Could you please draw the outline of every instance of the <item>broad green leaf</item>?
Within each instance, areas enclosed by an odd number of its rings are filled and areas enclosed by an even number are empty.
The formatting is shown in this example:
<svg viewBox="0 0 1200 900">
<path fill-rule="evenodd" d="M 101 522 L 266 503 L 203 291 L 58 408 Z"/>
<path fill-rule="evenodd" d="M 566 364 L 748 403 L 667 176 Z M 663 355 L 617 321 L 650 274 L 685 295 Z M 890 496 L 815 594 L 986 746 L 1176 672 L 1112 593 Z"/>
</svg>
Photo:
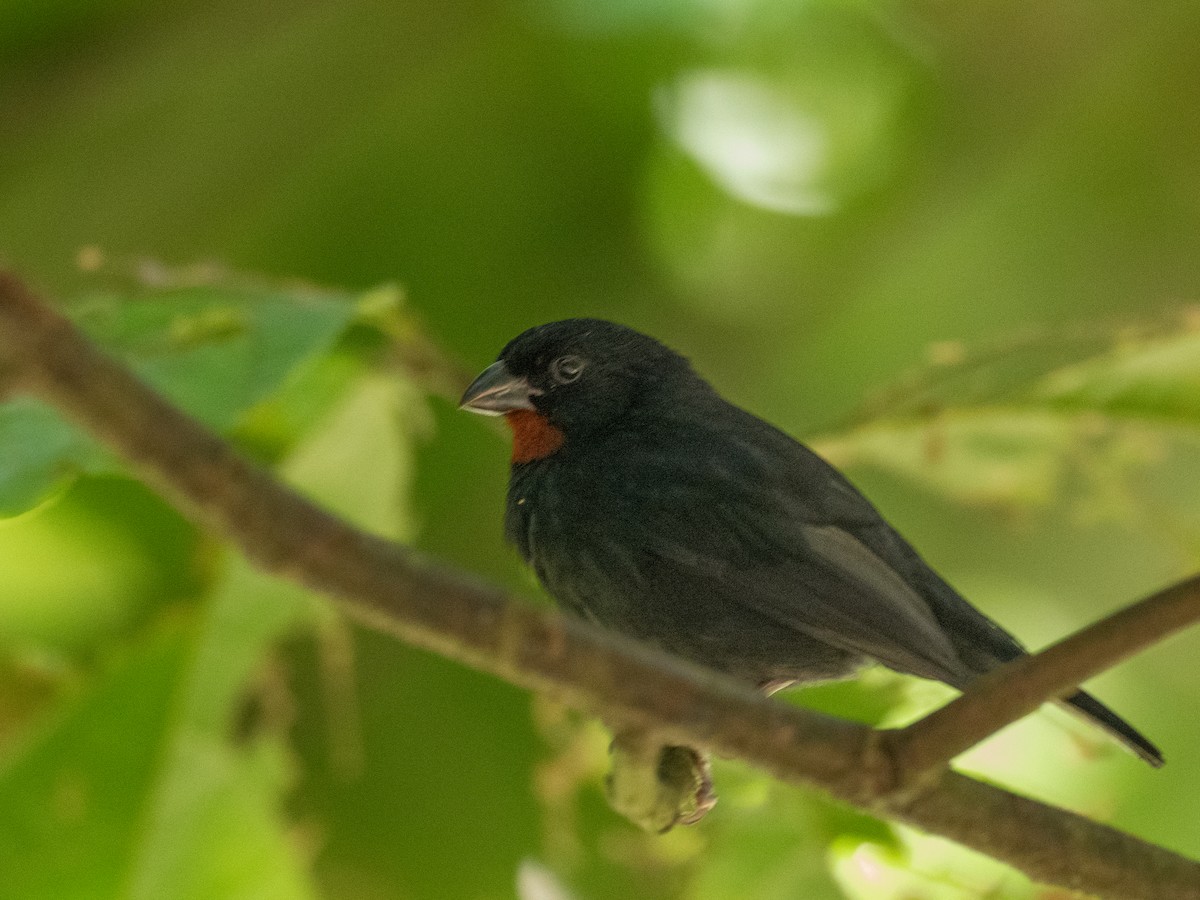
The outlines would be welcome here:
<svg viewBox="0 0 1200 900">
<path fill-rule="evenodd" d="M 49 408 L 28 398 L 17 398 L 0 405 L 0 517 L 12 516 L 28 510 L 66 484 L 76 472 L 100 464 L 105 455 L 80 432 Z"/>
<path fill-rule="evenodd" d="M 85 477 L 26 515 L 0 522 L 0 644 L 71 654 L 96 647 L 140 629 L 167 605 L 198 595 L 217 573 L 195 528 L 144 486 L 125 477 Z"/>
<path fill-rule="evenodd" d="M 895 472 L 966 503 L 1032 505 L 1048 502 L 1060 482 L 1069 452 L 1079 437 L 1073 416 L 1057 416 L 1046 410 L 1014 410 L 998 407 L 994 409 L 964 409 L 943 412 L 934 419 L 881 420 L 841 435 L 814 441 L 814 448 L 838 467 L 871 466 Z"/>
<path fill-rule="evenodd" d="M 136 900 L 171 900 L 175 898 L 305 898 L 313 895 L 301 860 L 288 838 L 278 809 L 290 779 L 286 755 L 276 739 L 264 736 L 241 748 L 230 743 L 234 715 L 247 681 L 277 638 L 312 618 L 316 608 L 310 598 L 297 589 L 253 571 L 240 560 L 233 562 L 227 581 L 212 598 L 176 677 L 167 725 L 157 742 L 158 754 L 152 781 L 141 795 L 141 807 L 120 896 Z"/>
<path fill-rule="evenodd" d="M 116 665 L 40 734 L 29 740 L 0 770 L 0 866 L 5 875 L 0 896 L 54 900 L 120 897 L 186 898 L 223 897 L 303 898 L 311 896 L 303 869 L 279 819 L 278 804 L 288 781 L 284 757 L 274 738 L 264 736 L 241 748 L 229 743 L 230 720 L 237 694 L 267 642 L 295 621 L 300 606 L 238 588 L 215 597 L 201 622 L 174 626 Z"/>
<path fill-rule="evenodd" d="M 0 772 L 0 869 L 6 873 L 0 896 L 31 898 L 253 898 L 304 898 L 311 895 L 302 863 L 288 839 L 277 809 L 290 778 L 281 746 L 268 734 L 239 747 L 231 742 L 233 720 L 247 681 L 275 640 L 311 615 L 311 601 L 295 588 L 269 580 L 235 561 L 220 590 L 201 607 L 198 619 L 175 623 L 112 669 L 12 756 Z"/>
<path fill-rule="evenodd" d="M 220 431 L 232 427 L 242 413 L 274 392 L 300 364 L 329 349 L 354 316 L 357 309 L 352 297 L 304 292 L 262 292 L 216 287 L 173 290 L 143 298 L 108 298 L 81 306 L 76 319 L 97 342 L 130 364 L 147 381 L 188 412 Z"/>
<path fill-rule="evenodd" d="M 1126 494 L 1126 500 L 1148 491 L 1148 474 L 1171 452 L 1181 452 L 1200 438 L 1200 333 L 1191 329 L 1155 329 L 1132 333 L 1124 330 L 1101 345 L 1095 337 L 1047 338 L 1012 350 L 936 367 L 886 395 L 855 426 L 814 441 L 814 447 L 838 466 L 869 466 L 898 473 L 960 502 L 1024 507 L 1046 504 L 1071 484 L 1088 493 Z"/>
<path fill-rule="evenodd" d="M 334 409 L 328 411 L 319 427 L 313 430 L 282 465 L 282 477 L 303 487 L 306 494 L 332 511 L 375 533 L 400 540 L 410 537 L 414 529 L 408 511 L 410 485 L 414 477 L 412 453 L 413 431 L 424 418 L 424 401 L 415 388 L 389 375 L 363 376 Z"/>
<path fill-rule="evenodd" d="M 232 560 L 227 575 L 193 620 L 178 621 L 112 669 L 20 747 L 0 770 L 0 897 L 63 899 L 120 897 L 132 900 L 202 900 L 209 897 L 288 900 L 313 896 L 305 865 L 289 838 L 279 809 L 290 780 L 289 763 L 280 743 L 268 733 L 238 745 L 231 738 L 247 683 L 279 637 L 331 613 L 298 588 L 256 572 L 240 560 Z M 396 379 L 376 378 L 362 381 L 284 467 L 283 475 L 307 492 L 335 499 L 361 514 L 374 529 L 393 534 L 405 528 L 402 503 L 411 469 L 400 412 L 416 401 Z"/>
<path fill-rule="evenodd" d="M 292 391 L 286 407 L 289 422 L 307 422 L 306 413 L 325 408 L 358 370 L 343 357 L 341 365 L 320 365 L 358 314 L 359 302 L 349 295 L 255 290 L 215 286 L 171 290 L 138 296 L 111 296 L 93 299 L 72 309 L 75 320 L 102 346 L 119 357 L 170 400 L 215 429 L 228 432 L 253 413 L 259 422 L 270 419 L 267 401 L 285 391 L 291 381 L 300 380 L 317 390 Z M 55 412 L 32 400 L 18 399 L 0 406 L 0 516 L 15 516 L 49 497 L 77 473 L 112 467 L 111 458 Z M 371 316 L 378 318 L 381 297 L 396 307 L 396 292 L 378 291 L 368 295 Z"/>
<path fill-rule="evenodd" d="M 1031 390 L 1031 400 L 1044 402 L 1055 408 L 1094 411 L 1115 417 L 1126 417 L 1200 429 L 1200 331 L 1186 331 L 1156 338 L 1124 343 L 1097 357 L 1062 367 L 1046 375 Z"/>
<path fill-rule="evenodd" d="M 0 897 L 30 900 L 63 900 L 120 897 L 131 854 L 135 848 L 143 798 L 152 790 L 164 733 L 169 726 L 172 693 L 188 652 L 184 634 L 177 632 L 164 636 L 115 667 L 88 692 L 69 705 L 41 736 L 30 740 L 6 761 L 0 771 L 0 871 L 4 872 Z"/>
</svg>

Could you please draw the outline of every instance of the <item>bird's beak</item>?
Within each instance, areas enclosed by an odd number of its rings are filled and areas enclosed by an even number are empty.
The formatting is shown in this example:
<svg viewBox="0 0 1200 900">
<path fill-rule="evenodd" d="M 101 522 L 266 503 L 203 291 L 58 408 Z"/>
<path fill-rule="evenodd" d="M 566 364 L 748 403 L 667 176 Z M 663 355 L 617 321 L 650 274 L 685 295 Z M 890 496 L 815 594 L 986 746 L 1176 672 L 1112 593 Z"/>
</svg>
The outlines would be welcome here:
<svg viewBox="0 0 1200 900">
<path fill-rule="evenodd" d="M 540 392 L 533 388 L 526 379 L 512 374 L 503 361 L 497 361 L 484 370 L 466 390 L 460 402 L 460 409 L 486 415 L 496 416 L 519 409 L 535 410 L 531 397 Z"/>
</svg>

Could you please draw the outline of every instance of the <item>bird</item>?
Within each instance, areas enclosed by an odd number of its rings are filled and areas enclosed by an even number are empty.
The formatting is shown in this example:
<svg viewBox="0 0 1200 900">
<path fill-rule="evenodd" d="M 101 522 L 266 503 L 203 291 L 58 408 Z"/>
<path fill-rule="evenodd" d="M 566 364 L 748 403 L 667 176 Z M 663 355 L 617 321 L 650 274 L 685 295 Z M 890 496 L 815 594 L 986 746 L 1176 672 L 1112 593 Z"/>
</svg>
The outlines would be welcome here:
<svg viewBox="0 0 1200 900">
<path fill-rule="evenodd" d="M 505 419 L 513 438 L 504 532 L 553 599 L 567 612 L 772 692 L 783 687 L 850 677 L 869 663 L 965 689 L 979 676 L 1028 653 L 1018 640 L 972 605 L 934 570 L 846 477 L 818 454 L 773 425 L 721 397 L 684 356 L 632 328 L 600 319 L 573 318 L 532 327 L 511 340 L 464 392 L 461 409 Z M 1093 696 L 1081 689 L 1061 701 L 1154 767 L 1164 764 L 1160 749 Z"/>
</svg>

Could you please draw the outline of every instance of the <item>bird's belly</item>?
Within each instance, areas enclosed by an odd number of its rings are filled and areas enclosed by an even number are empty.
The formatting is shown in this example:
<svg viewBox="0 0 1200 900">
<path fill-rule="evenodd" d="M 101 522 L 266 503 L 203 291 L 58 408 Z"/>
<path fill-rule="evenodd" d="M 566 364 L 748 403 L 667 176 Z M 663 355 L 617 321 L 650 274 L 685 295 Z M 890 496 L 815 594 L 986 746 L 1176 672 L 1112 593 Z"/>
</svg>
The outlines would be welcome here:
<svg viewBox="0 0 1200 900">
<path fill-rule="evenodd" d="M 762 614 L 716 576 L 642 553 L 618 552 L 599 560 L 591 546 L 567 559 L 552 559 L 533 545 L 532 562 L 547 591 L 567 611 L 691 661 L 760 685 L 777 681 L 814 682 L 850 676 L 864 660 Z"/>
<path fill-rule="evenodd" d="M 527 466 L 510 485 L 506 532 L 550 594 L 566 611 L 689 660 L 758 684 L 781 681 L 808 682 L 848 676 L 861 665 L 862 659 L 760 612 L 765 604 L 745 595 L 746 578 L 731 579 L 708 557 L 683 551 L 679 542 L 660 539 L 670 524 L 653 515 L 634 497 L 613 493 L 605 496 L 589 495 L 586 482 L 562 483 L 551 467 Z"/>
</svg>

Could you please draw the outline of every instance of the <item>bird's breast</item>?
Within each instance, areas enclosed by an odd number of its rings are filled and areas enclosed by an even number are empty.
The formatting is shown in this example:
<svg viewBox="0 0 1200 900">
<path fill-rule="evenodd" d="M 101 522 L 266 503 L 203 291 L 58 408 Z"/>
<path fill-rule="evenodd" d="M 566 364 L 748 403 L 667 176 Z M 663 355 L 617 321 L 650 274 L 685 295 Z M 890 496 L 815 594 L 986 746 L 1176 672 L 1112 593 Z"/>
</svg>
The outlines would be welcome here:
<svg viewBox="0 0 1200 900">
<path fill-rule="evenodd" d="M 551 423 L 545 416 L 535 410 L 525 409 L 516 409 L 505 414 L 506 422 L 512 432 L 513 440 L 512 463 L 523 464 L 550 457 L 562 447 L 565 437 L 562 431 Z"/>
</svg>

